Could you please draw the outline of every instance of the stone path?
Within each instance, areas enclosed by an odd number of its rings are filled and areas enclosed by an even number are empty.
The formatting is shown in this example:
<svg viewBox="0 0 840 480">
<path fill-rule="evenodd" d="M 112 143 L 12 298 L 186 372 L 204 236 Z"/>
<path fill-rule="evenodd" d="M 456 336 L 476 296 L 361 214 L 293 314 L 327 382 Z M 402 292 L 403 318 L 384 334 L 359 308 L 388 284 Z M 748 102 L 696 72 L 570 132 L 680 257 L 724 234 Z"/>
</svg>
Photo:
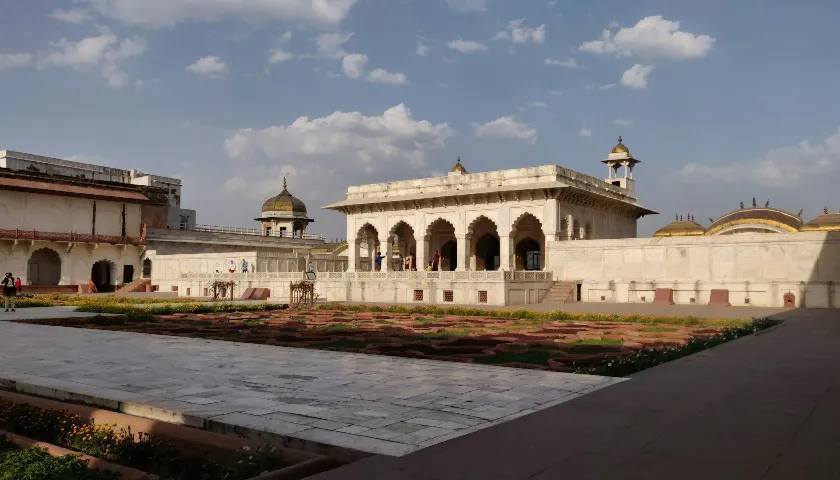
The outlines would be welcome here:
<svg viewBox="0 0 840 480">
<path fill-rule="evenodd" d="M 389 480 L 508 479 L 685 479 L 840 479 L 840 310 L 796 310 L 778 315 L 785 323 L 753 336 L 746 337 L 636 374 L 631 380 L 552 408 L 399 458 L 372 457 L 314 477 L 320 480 L 385 479 Z"/>
<path fill-rule="evenodd" d="M 73 306 L 56 306 L 52 307 L 34 307 L 20 308 L 13 312 L 6 312 L 0 309 L 0 321 L 17 320 L 56 319 L 71 318 L 81 318 L 92 317 L 103 314 L 75 311 L 79 307 Z"/>
<path fill-rule="evenodd" d="M 0 385 L 43 395 L 66 398 L 67 392 L 90 397 L 101 403 L 111 402 L 135 413 L 144 411 L 189 423 L 211 421 L 215 426 L 238 427 L 289 437 L 308 447 L 330 445 L 363 452 L 398 456 L 544 409 L 616 383 L 623 379 L 456 363 L 119 332 L 88 330 L 0 322 Z"/>
</svg>

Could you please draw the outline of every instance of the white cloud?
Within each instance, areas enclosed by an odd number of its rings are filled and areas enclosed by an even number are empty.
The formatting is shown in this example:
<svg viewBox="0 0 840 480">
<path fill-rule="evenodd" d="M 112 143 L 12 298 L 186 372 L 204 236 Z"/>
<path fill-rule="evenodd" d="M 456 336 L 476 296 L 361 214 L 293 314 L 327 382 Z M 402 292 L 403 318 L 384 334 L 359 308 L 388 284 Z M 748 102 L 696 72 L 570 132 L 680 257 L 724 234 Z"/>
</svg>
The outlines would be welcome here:
<svg viewBox="0 0 840 480">
<path fill-rule="evenodd" d="M 816 145 L 808 141 L 803 141 L 796 145 L 772 149 L 757 159 L 720 165 L 689 163 L 678 172 L 681 178 L 688 181 L 720 181 L 729 183 L 749 181 L 762 186 L 792 188 L 810 184 L 819 185 L 826 179 L 833 179 L 840 175 L 840 127 L 835 132 Z"/>
<path fill-rule="evenodd" d="M 0 71 L 13 69 L 31 67 L 34 63 L 34 56 L 28 53 L 19 53 L 15 54 L 0 54 Z"/>
<path fill-rule="evenodd" d="M 615 119 L 610 121 L 611 124 L 628 127 L 633 125 L 633 122 L 629 120 L 623 119 Z"/>
<path fill-rule="evenodd" d="M 545 102 L 535 101 L 531 101 L 528 105 L 533 108 L 548 108 L 549 105 Z"/>
<path fill-rule="evenodd" d="M 344 51 L 343 46 L 351 39 L 354 34 L 352 33 L 325 33 L 317 36 L 315 41 L 320 55 L 332 59 L 339 59 L 348 54 Z"/>
<path fill-rule="evenodd" d="M 650 65 L 635 64 L 623 73 L 621 79 L 621 85 L 630 88 L 639 89 L 643 89 L 647 88 L 648 81 L 648 77 L 654 67 Z"/>
<path fill-rule="evenodd" d="M 579 130 L 578 135 L 582 137 L 592 137 L 593 133 L 591 129 L 591 128 L 584 126 Z"/>
<path fill-rule="evenodd" d="M 56 9 L 51 12 L 50 17 L 55 20 L 68 23 L 79 24 L 88 22 L 91 18 L 90 14 L 84 10 L 74 9 L 68 10 Z"/>
<path fill-rule="evenodd" d="M 229 17 L 236 17 L 250 21 L 282 21 L 318 25 L 336 25 L 346 17 L 357 0 L 122 0 L 83 0 L 91 9 L 104 16 L 128 24 L 154 28 L 171 27 L 179 23 L 189 21 L 216 21 Z"/>
<path fill-rule="evenodd" d="M 621 28 L 614 32 L 610 29 L 605 29 L 600 40 L 589 41 L 580 45 L 579 50 L 597 54 L 613 54 L 619 57 L 637 57 L 651 59 L 657 59 L 682 60 L 705 57 L 713 46 L 715 39 L 708 35 L 703 34 L 697 35 L 687 32 L 680 31 L 680 22 L 667 20 L 658 15 L 646 17 L 638 21 L 634 26 Z"/>
<path fill-rule="evenodd" d="M 291 40 L 293 35 L 292 31 L 287 31 L 283 33 L 279 39 L 280 44 L 281 43 L 287 43 Z"/>
<path fill-rule="evenodd" d="M 361 54 L 347 54 L 342 60 L 342 68 L 346 76 L 353 79 L 358 78 L 364 75 L 366 70 L 366 66 L 368 62 L 368 58 L 367 55 Z"/>
<path fill-rule="evenodd" d="M 615 87 L 616 85 L 612 83 L 608 84 L 604 84 L 597 87 L 600 90 L 609 90 Z"/>
<path fill-rule="evenodd" d="M 128 83 L 129 77 L 122 69 L 122 63 L 127 60 L 142 55 L 145 51 L 145 42 L 136 36 L 119 40 L 116 35 L 107 31 L 97 36 L 84 38 L 76 42 L 69 41 L 65 39 L 52 43 L 53 50 L 42 55 L 39 59 L 37 64 L 38 68 L 53 68 L 57 67 L 70 68 L 77 70 L 99 68 L 101 74 L 111 87 L 121 87 Z"/>
<path fill-rule="evenodd" d="M 521 140 L 534 144 L 537 139 L 537 131 L 528 124 L 517 121 L 510 116 L 502 116 L 492 121 L 482 124 L 478 124 L 474 125 L 476 136 L 484 138 L 497 138 Z"/>
<path fill-rule="evenodd" d="M 509 22 L 506 30 L 499 31 L 493 38 L 496 40 L 509 40 L 516 44 L 521 44 L 530 42 L 536 44 L 542 44 L 545 40 L 545 25 L 543 24 L 535 28 L 524 25 L 524 19 L 516 19 Z"/>
<path fill-rule="evenodd" d="M 549 93 L 552 96 L 561 96 L 565 94 L 565 91 L 561 90 L 550 90 Z"/>
<path fill-rule="evenodd" d="M 575 58 L 570 58 L 567 60 L 560 60 L 549 58 L 545 58 L 544 65 L 549 66 L 557 66 L 574 69 L 579 67 L 579 66 Z"/>
<path fill-rule="evenodd" d="M 358 112 L 335 112 L 319 118 L 301 117 L 288 124 L 276 125 L 261 129 L 239 129 L 229 136 L 224 143 L 225 152 L 235 163 L 231 168 L 233 174 L 225 181 L 225 189 L 258 203 L 281 189 L 283 175 L 289 176 L 289 190 L 306 201 L 312 212 L 329 199 L 338 199 L 349 184 L 369 182 L 374 178 L 379 179 L 404 175 L 409 171 L 415 175 L 427 168 L 429 157 L 442 149 L 454 132 L 447 124 L 415 119 L 408 108 L 401 103 L 378 115 L 368 116 Z"/>
<path fill-rule="evenodd" d="M 485 51 L 488 49 L 484 44 L 478 42 L 466 40 L 460 39 L 448 42 L 447 46 L 451 49 L 465 54 L 470 54 Z"/>
<path fill-rule="evenodd" d="M 427 45 L 419 41 L 418 41 L 416 49 L 416 54 L 419 56 L 425 56 L 429 53 L 430 49 Z"/>
<path fill-rule="evenodd" d="M 447 3 L 452 10 L 463 13 L 474 12 L 482 12 L 487 10 L 487 4 L 488 0 L 446 0 Z"/>
<path fill-rule="evenodd" d="M 405 74 L 397 72 L 390 72 L 381 68 L 376 68 L 368 73 L 366 79 L 370 82 L 391 85 L 408 85 L 409 83 L 407 76 Z"/>
<path fill-rule="evenodd" d="M 291 60 L 296 56 L 294 54 L 285 50 L 281 48 L 275 48 L 269 50 L 269 56 L 268 63 L 273 64 L 285 62 Z"/>
<path fill-rule="evenodd" d="M 228 66 L 219 57 L 211 55 L 199 58 L 199 59 L 185 68 L 185 70 L 191 73 L 209 78 L 218 79 L 224 78 L 228 72 Z"/>
</svg>

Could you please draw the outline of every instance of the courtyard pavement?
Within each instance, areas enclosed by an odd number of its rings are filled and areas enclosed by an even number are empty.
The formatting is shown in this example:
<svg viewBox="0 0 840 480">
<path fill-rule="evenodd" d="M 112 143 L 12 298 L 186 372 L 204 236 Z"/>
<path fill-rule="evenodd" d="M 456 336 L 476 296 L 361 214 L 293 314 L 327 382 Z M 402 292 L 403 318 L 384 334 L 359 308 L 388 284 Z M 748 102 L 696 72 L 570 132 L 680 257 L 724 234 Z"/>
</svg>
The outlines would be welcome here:
<svg viewBox="0 0 840 480">
<path fill-rule="evenodd" d="M 0 321 L 17 320 L 57 319 L 72 318 L 85 318 L 108 314 L 104 314 L 85 312 L 78 312 L 76 306 L 55 306 L 51 307 L 35 307 L 19 308 L 14 312 L 6 312 L 0 309 Z"/>
<path fill-rule="evenodd" d="M 390 480 L 503 479 L 551 480 L 556 479 L 840 479 L 840 310 L 791 310 L 775 316 L 786 322 L 770 329 L 633 375 L 630 380 L 548 409 L 398 458 L 372 457 L 314 477 L 320 480 L 386 479 Z"/>
<path fill-rule="evenodd" d="M 0 387 L 61 399 L 75 399 L 135 414 L 223 430 L 242 429 L 282 436 L 288 445 L 317 449 L 334 446 L 361 452 L 398 456 L 556 405 L 622 381 L 622 379 L 511 368 L 176 337 L 0 322 Z"/>
</svg>

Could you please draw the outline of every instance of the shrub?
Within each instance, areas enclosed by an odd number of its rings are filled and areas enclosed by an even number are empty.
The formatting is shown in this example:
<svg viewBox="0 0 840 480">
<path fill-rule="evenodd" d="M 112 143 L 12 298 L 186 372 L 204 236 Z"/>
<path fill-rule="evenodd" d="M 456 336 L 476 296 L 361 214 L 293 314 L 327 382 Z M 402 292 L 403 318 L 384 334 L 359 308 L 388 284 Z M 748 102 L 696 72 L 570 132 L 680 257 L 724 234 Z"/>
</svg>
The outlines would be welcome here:
<svg viewBox="0 0 840 480">
<path fill-rule="evenodd" d="M 120 477 L 117 473 L 106 471 L 88 471 L 86 462 L 73 455 L 54 457 L 50 456 L 45 449 L 37 448 L 20 449 L 4 439 L 0 438 L 0 480 L 22 480 L 26 479 L 49 480 L 115 480 Z"/>
</svg>

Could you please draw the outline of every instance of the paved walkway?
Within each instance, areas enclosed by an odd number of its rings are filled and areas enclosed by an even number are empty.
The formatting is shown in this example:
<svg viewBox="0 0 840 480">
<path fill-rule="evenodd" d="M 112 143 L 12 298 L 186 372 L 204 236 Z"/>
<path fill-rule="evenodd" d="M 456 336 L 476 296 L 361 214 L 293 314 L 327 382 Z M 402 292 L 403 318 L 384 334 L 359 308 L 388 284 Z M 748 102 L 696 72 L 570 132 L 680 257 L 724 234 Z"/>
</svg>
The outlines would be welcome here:
<svg viewBox="0 0 840 480">
<path fill-rule="evenodd" d="M 387 479 L 612 479 L 840 479 L 840 310 L 799 310 L 777 315 L 787 322 L 770 330 L 638 373 L 631 380 L 540 412 L 423 450 L 401 458 L 372 457 L 315 477 L 320 480 Z"/>
<path fill-rule="evenodd" d="M 613 378 L 436 361 L 120 332 L 90 330 L 0 322 L 0 384 L 21 391 L 62 398 L 69 392 L 87 396 L 96 403 L 199 425 L 210 420 L 215 428 L 242 427 L 294 439 L 300 447 L 329 445 L 371 453 L 400 455 L 547 408 L 621 381 Z"/>
<path fill-rule="evenodd" d="M 35 307 L 19 308 L 14 312 L 5 312 L 0 309 L 0 321 L 17 320 L 56 319 L 69 318 L 81 318 L 92 317 L 103 314 L 75 311 L 79 307 L 73 306 L 56 306 L 52 307 Z"/>
</svg>

